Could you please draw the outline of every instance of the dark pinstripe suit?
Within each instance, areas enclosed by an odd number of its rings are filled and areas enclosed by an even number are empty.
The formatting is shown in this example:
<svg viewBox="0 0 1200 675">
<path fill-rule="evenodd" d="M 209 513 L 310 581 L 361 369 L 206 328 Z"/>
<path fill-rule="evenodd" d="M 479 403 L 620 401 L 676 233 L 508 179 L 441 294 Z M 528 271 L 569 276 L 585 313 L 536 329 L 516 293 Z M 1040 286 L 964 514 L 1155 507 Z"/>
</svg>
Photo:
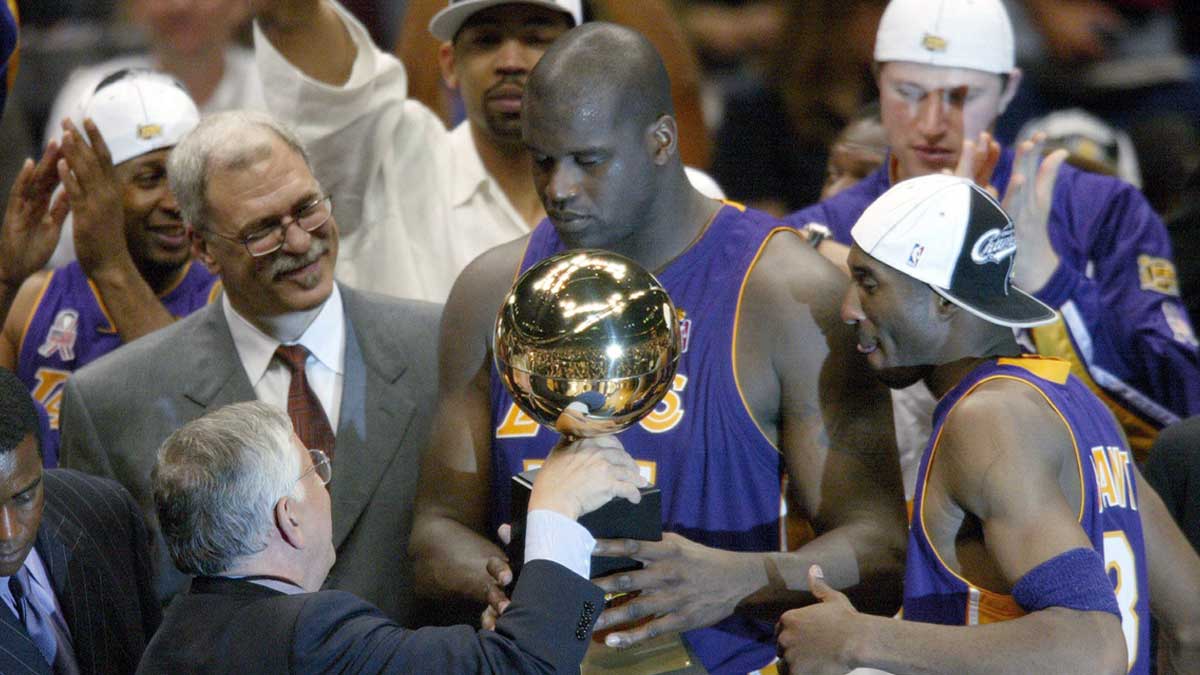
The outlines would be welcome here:
<svg viewBox="0 0 1200 675">
<path fill-rule="evenodd" d="M 145 647 L 161 619 L 161 610 L 155 598 L 147 533 L 141 513 L 128 493 L 113 481 L 62 469 L 44 471 L 44 508 L 35 546 L 44 563 L 72 638 L 74 655 L 82 673 L 133 673 Z M 27 633 L 7 608 L 0 606 L 0 674 L 13 675 L 50 672 Z"/>
</svg>

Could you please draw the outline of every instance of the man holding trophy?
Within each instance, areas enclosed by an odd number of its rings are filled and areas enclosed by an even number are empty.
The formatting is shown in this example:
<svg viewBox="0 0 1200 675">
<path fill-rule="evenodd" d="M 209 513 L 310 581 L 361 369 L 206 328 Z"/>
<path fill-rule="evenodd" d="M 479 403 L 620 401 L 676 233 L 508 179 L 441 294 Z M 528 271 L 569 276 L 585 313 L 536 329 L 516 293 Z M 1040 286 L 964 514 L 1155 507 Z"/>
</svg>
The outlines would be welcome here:
<svg viewBox="0 0 1200 675">
<path fill-rule="evenodd" d="M 443 314 L 438 412 L 426 457 L 410 551 L 416 562 L 417 585 L 424 593 L 489 602 L 497 612 L 512 574 L 505 552 L 491 539 L 497 525 L 521 518 L 510 502 L 512 476 L 538 465 L 560 438 L 537 423 L 560 411 L 517 405 L 505 384 L 523 384 L 565 407 L 568 433 L 602 422 L 648 393 L 630 382 L 648 368 L 604 371 L 631 347 L 610 341 L 579 345 L 566 360 L 598 383 L 591 387 L 531 381 L 542 357 L 492 351 L 497 307 L 515 298 L 506 292 L 515 276 L 570 248 L 612 251 L 655 273 L 675 303 L 680 354 L 664 396 L 651 413 L 616 436 L 661 494 L 662 540 L 600 539 L 593 555 L 633 558 L 645 567 L 594 579 L 605 591 L 633 598 L 605 609 L 596 627 L 609 631 L 604 644 L 636 653 L 648 644 L 674 643 L 696 667 L 712 672 L 748 672 L 766 667 L 776 658 L 771 626 L 782 610 L 813 602 L 806 575 L 810 564 L 821 564 L 828 582 L 871 611 L 893 613 L 899 604 L 905 533 L 904 507 L 887 394 L 871 375 L 838 313 L 848 280 L 789 229 L 764 214 L 706 198 L 690 187 L 677 153 L 678 137 L 665 70 L 657 51 L 636 32 L 599 22 L 578 27 L 554 42 L 525 85 L 523 134 L 534 160 L 534 181 L 549 217 L 526 238 L 495 248 L 474 261 L 459 278 Z M 784 476 L 817 536 L 796 551 L 782 552 L 781 501 Z M 601 301 L 559 307 L 561 317 L 617 314 L 623 298 L 609 296 Z M 532 335 L 554 332 L 535 315 L 525 316 Z M 629 355 L 633 363 L 661 363 L 653 349 Z M 602 269 L 613 261 L 598 255 L 575 266 Z M 497 350 L 507 350 L 502 320 Z M 544 283 L 551 291 L 558 276 L 547 274 Z"/>
</svg>

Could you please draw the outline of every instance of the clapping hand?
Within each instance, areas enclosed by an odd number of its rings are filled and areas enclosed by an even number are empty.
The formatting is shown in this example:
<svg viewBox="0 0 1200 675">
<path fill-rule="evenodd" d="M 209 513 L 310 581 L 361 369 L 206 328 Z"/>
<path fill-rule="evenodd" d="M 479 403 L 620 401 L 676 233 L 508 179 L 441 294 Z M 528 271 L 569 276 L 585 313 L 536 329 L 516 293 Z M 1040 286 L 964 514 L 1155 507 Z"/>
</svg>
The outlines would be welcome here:
<svg viewBox="0 0 1200 675">
<path fill-rule="evenodd" d="M 62 157 L 57 164 L 59 177 L 63 183 L 74 220 L 74 237 L 77 259 L 85 272 L 91 279 L 107 270 L 122 267 L 127 271 L 133 264 L 126 244 L 124 208 L 121 189 L 108 147 L 96 125 L 89 118 L 83 122 L 89 143 L 70 119 L 63 121 Z"/>
<path fill-rule="evenodd" d="M 63 223 L 70 208 L 65 193 L 52 197 L 59 181 L 56 166 L 61 156 L 61 149 L 56 141 L 51 141 L 40 161 L 35 164 L 32 159 L 26 159 L 10 191 L 3 223 L 0 227 L 0 283 L 15 291 L 24 280 L 47 264 L 59 240 Z"/>
<path fill-rule="evenodd" d="M 1018 145 L 1014 159 L 1012 173 L 1002 206 L 1013 220 L 1017 247 L 1012 276 L 1013 284 L 1027 292 L 1035 293 L 1045 286 L 1057 268 L 1059 259 L 1049 239 L 1049 225 L 1054 189 L 1060 168 L 1067 156 L 1066 150 L 1060 149 L 1050 153 L 1043 158 L 1044 134 L 1039 133 Z"/>
</svg>

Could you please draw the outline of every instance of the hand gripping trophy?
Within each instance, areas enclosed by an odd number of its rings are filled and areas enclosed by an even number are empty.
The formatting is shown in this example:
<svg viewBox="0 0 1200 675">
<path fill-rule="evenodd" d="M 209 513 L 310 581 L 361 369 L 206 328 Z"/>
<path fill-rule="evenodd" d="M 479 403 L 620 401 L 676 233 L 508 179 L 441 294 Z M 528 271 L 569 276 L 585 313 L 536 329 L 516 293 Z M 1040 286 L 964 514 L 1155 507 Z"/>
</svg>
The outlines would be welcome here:
<svg viewBox="0 0 1200 675">
<path fill-rule="evenodd" d="M 679 327 L 673 302 L 657 279 L 628 258 L 601 250 L 575 249 L 549 257 L 530 268 L 515 283 L 500 310 L 494 335 L 494 360 L 501 379 L 521 410 L 542 425 L 556 430 L 568 440 L 617 433 L 646 417 L 669 391 L 680 353 Z M 643 488 L 643 499 L 638 506 L 619 498 L 579 520 L 594 536 L 661 539 L 661 502 L 657 488 Z M 529 471 L 513 478 L 513 517 L 523 517 L 532 481 Z M 630 559 L 595 557 L 592 565 L 593 577 L 641 566 Z M 515 536 L 509 555 L 519 562 L 523 547 Z"/>
</svg>

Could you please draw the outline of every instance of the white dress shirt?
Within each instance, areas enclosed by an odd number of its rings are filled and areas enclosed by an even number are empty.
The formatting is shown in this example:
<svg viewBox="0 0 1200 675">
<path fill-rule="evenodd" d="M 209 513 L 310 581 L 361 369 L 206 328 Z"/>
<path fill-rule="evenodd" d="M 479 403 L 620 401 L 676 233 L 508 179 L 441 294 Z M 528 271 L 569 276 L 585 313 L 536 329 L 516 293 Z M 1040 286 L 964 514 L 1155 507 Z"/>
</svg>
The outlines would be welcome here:
<svg viewBox="0 0 1200 675">
<path fill-rule="evenodd" d="M 526 524 L 525 562 L 541 559 L 557 563 L 586 579 L 590 578 L 590 558 L 596 542 L 590 533 L 576 522 L 554 511 L 539 509 L 528 512 Z M 294 584 L 268 578 L 253 578 L 250 582 L 290 595 L 306 592 L 303 588 Z"/>
<path fill-rule="evenodd" d="M 308 150 L 316 176 L 332 198 L 340 235 L 337 277 L 354 288 L 443 303 L 459 273 L 481 253 L 526 234 L 533 228 L 520 217 L 499 185 L 483 166 L 466 121 L 451 131 L 423 104 L 407 98 L 407 75 L 399 59 L 376 48 L 365 28 L 338 4 L 333 3 L 358 51 L 349 80 L 340 87 L 316 81 L 295 68 L 272 46 L 255 23 L 254 34 L 256 57 L 261 79 L 272 84 L 264 93 L 269 111 L 295 129 Z M 706 195 L 723 197 L 718 185 L 702 173 L 689 168 L 688 176 Z"/>
<path fill-rule="evenodd" d="M 305 372 L 308 383 L 323 407 L 331 427 L 337 433 L 343 384 L 346 340 L 345 321 L 340 292 L 336 283 L 331 294 L 312 321 L 298 338 L 285 343 L 303 345 L 309 352 Z M 291 372 L 285 364 L 274 356 L 276 350 L 283 342 L 275 336 L 268 335 L 239 314 L 230 304 L 227 295 L 222 293 L 222 306 L 238 356 L 258 400 L 274 405 L 286 412 Z"/>
</svg>

